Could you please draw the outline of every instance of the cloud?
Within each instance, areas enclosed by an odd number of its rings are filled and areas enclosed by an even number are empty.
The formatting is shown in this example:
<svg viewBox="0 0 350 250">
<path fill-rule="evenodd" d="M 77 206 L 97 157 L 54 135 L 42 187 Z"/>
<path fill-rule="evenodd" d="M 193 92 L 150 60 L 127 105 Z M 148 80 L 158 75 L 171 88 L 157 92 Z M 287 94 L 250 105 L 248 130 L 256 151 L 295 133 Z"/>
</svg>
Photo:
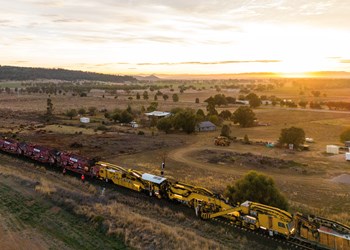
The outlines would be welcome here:
<svg viewBox="0 0 350 250">
<path fill-rule="evenodd" d="M 82 20 L 76 19 L 63 18 L 61 19 L 57 19 L 53 20 L 53 22 L 58 23 L 72 23 L 83 22 Z"/>
<path fill-rule="evenodd" d="M 345 60 L 340 60 L 340 63 L 346 63 L 344 64 L 350 63 L 350 59 L 343 59 Z"/>
<path fill-rule="evenodd" d="M 0 24 L 6 24 L 11 23 L 11 21 L 6 19 L 0 19 Z"/>
</svg>

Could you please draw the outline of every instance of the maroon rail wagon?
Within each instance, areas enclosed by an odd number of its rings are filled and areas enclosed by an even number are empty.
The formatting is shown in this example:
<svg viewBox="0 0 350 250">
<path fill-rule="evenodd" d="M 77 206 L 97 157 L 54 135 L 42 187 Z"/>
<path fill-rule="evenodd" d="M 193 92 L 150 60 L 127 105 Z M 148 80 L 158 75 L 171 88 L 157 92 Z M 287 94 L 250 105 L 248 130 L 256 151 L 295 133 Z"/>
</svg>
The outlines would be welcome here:
<svg viewBox="0 0 350 250">
<path fill-rule="evenodd" d="M 77 155 L 67 152 L 60 152 L 60 156 L 56 159 L 58 160 L 58 165 L 62 167 L 77 173 L 84 174 L 91 176 L 94 176 L 94 161 L 93 161 L 88 158 Z"/>
<path fill-rule="evenodd" d="M 0 148 L 1 150 L 6 152 L 18 154 L 19 152 L 18 153 L 19 146 L 19 142 L 13 139 L 1 138 L 0 139 Z"/>
</svg>

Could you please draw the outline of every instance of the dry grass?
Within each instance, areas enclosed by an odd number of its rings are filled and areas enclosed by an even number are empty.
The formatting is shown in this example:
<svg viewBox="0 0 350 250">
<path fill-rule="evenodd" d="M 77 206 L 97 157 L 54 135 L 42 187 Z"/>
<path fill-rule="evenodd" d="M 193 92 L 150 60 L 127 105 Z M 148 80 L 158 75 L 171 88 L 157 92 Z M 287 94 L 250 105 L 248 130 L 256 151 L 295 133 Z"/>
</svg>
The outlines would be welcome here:
<svg viewBox="0 0 350 250">
<path fill-rule="evenodd" d="M 53 193 L 54 192 L 56 192 L 56 189 L 47 179 L 41 178 L 39 184 L 35 186 L 35 190 L 41 193 L 49 195 Z"/>
<path fill-rule="evenodd" d="M 130 210 L 130 208 L 124 205 L 114 202 L 108 205 L 100 204 L 96 204 L 92 207 L 88 206 L 79 206 L 76 211 L 78 214 L 82 214 L 88 217 L 93 221 L 97 216 L 101 216 L 105 218 L 105 222 L 108 226 L 108 233 L 111 234 L 121 235 L 124 237 L 124 241 L 130 246 L 137 249 L 219 249 L 219 245 L 213 241 L 204 238 L 194 233 L 190 229 L 182 227 L 167 225 L 159 221 L 148 218 Z"/>
</svg>

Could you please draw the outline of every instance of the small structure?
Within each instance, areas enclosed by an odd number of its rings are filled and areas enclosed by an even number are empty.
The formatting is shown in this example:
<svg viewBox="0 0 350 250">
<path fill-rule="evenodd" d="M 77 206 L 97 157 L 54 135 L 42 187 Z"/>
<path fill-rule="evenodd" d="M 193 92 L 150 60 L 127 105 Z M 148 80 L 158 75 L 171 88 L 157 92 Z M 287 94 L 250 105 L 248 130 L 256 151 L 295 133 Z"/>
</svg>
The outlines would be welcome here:
<svg viewBox="0 0 350 250">
<path fill-rule="evenodd" d="M 305 141 L 308 143 L 313 143 L 314 141 L 314 139 L 312 138 L 307 138 L 309 137 L 305 138 Z"/>
<path fill-rule="evenodd" d="M 132 128 L 137 128 L 140 126 L 136 123 L 138 122 L 133 121 L 131 122 L 130 123 L 130 124 Z"/>
<path fill-rule="evenodd" d="M 345 159 L 348 161 L 350 161 L 350 152 L 346 152 L 345 155 Z"/>
<path fill-rule="evenodd" d="M 81 123 L 89 123 L 90 122 L 90 118 L 86 117 L 81 117 L 80 120 Z"/>
<path fill-rule="evenodd" d="M 196 127 L 196 131 L 200 132 L 209 131 L 215 131 L 216 129 L 216 125 L 209 121 L 203 121 L 205 122 L 200 122 Z"/>
<path fill-rule="evenodd" d="M 329 154 L 339 154 L 339 146 L 333 145 L 327 145 L 326 148 L 326 152 Z"/>
<path fill-rule="evenodd" d="M 350 148 L 350 141 L 345 141 L 344 143 L 345 147 L 346 147 Z"/>
</svg>

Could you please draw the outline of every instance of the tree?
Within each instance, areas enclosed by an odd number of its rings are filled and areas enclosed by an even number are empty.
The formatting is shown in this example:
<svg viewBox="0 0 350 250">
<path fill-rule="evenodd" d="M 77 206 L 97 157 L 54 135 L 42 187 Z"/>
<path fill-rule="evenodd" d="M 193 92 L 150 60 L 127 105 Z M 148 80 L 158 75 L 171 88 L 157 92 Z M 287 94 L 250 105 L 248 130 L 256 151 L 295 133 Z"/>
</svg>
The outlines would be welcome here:
<svg viewBox="0 0 350 250">
<path fill-rule="evenodd" d="M 173 126 L 177 129 L 181 128 L 183 131 L 189 134 L 194 132 L 195 131 L 196 121 L 196 115 L 195 115 L 193 110 L 191 109 L 186 109 L 186 110 L 178 112 L 175 116 Z"/>
<path fill-rule="evenodd" d="M 80 115 L 82 115 L 86 114 L 86 112 L 85 108 L 80 108 L 78 111 L 79 116 Z"/>
<path fill-rule="evenodd" d="M 195 104 L 196 102 L 198 105 L 199 101 L 199 99 L 198 96 L 195 100 Z"/>
<path fill-rule="evenodd" d="M 178 94 L 173 94 L 172 96 L 173 102 L 178 102 L 179 101 L 179 97 Z"/>
<path fill-rule="evenodd" d="M 233 113 L 232 117 L 235 124 L 239 123 L 241 127 L 250 127 L 254 125 L 254 122 L 256 118 L 254 113 L 251 108 L 245 106 L 241 106 Z"/>
<path fill-rule="evenodd" d="M 288 203 L 286 199 L 280 192 L 277 188 L 272 178 L 266 175 L 259 173 L 255 171 L 250 171 L 242 178 L 236 181 L 234 185 L 228 185 L 226 189 L 225 196 L 233 203 L 239 202 L 243 202 L 247 200 L 260 203 L 271 206 L 286 210 L 288 209 Z"/>
<path fill-rule="evenodd" d="M 308 103 L 307 101 L 300 101 L 298 104 L 300 107 L 305 108 Z"/>
<path fill-rule="evenodd" d="M 158 102 L 151 102 L 150 106 L 148 107 L 147 108 L 148 113 L 149 112 L 153 112 L 153 111 L 157 110 L 158 104 Z"/>
<path fill-rule="evenodd" d="M 137 91 L 136 98 L 138 100 L 140 100 L 140 95 Z"/>
<path fill-rule="evenodd" d="M 214 97 L 214 101 L 215 105 L 221 106 L 222 105 L 227 105 L 227 100 L 225 96 L 226 95 L 220 94 L 216 94 Z"/>
<path fill-rule="evenodd" d="M 120 122 L 125 123 L 130 123 L 133 119 L 132 113 L 131 115 L 127 110 L 125 110 L 121 113 L 120 118 Z"/>
<path fill-rule="evenodd" d="M 218 115 L 218 113 L 216 109 L 215 108 L 215 104 L 212 102 L 208 102 L 208 104 L 206 108 L 207 108 L 208 115 Z"/>
<path fill-rule="evenodd" d="M 163 98 L 165 102 L 169 97 L 167 94 L 163 94 Z"/>
<path fill-rule="evenodd" d="M 52 116 L 53 110 L 53 104 L 51 98 L 48 98 L 47 101 L 47 108 L 46 115 L 49 120 Z"/>
<path fill-rule="evenodd" d="M 230 104 L 235 104 L 236 100 L 236 98 L 232 97 L 226 97 L 227 103 Z"/>
<path fill-rule="evenodd" d="M 303 129 L 301 128 L 293 127 L 293 126 L 289 128 L 285 128 L 281 130 L 281 134 L 279 139 L 279 143 L 283 145 L 284 144 L 292 144 L 297 147 L 299 147 L 305 140 L 305 133 Z"/>
<path fill-rule="evenodd" d="M 157 125 L 157 129 L 158 129 L 165 132 L 167 134 L 168 134 L 172 127 L 172 121 L 170 117 L 166 117 L 168 118 L 162 118 L 158 120 Z"/>
<path fill-rule="evenodd" d="M 261 101 L 259 97 L 254 93 L 252 93 L 248 94 L 245 98 L 247 100 L 249 100 L 249 104 L 251 108 L 256 108 L 260 106 L 261 105 Z"/>
<path fill-rule="evenodd" d="M 350 141 L 350 128 L 347 129 L 341 133 L 340 138 L 341 142 Z"/>
<path fill-rule="evenodd" d="M 157 95 L 154 95 L 154 100 L 157 101 L 158 99 Z"/>
<path fill-rule="evenodd" d="M 149 96 L 148 97 L 148 93 L 149 92 L 145 91 L 143 93 L 143 98 L 144 100 L 148 100 Z"/>
<path fill-rule="evenodd" d="M 88 108 L 88 111 L 91 116 L 94 116 L 97 110 L 97 108 L 92 106 Z"/>
<path fill-rule="evenodd" d="M 225 136 L 229 138 L 230 136 L 231 130 L 229 126 L 230 125 L 225 124 L 225 126 L 224 124 L 221 130 L 221 134 L 219 135 L 224 136 Z"/>
<path fill-rule="evenodd" d="M 243 139 L 243 143 L 246 144 L 250 144 L 250 142 L 249 138 L 247 134 L 245 134 Z"/>
<path fill-rule="evenodd" d="M 232 113 L 228 110 L 223 110 L 219 115 L 222 119 L 226 120 L 230 120 L 232 116 Z"/>
<path fill-rule="evenodd" d="M 77 116 L 78 113 L 77 113 L 76 109 L 71 109 L 66 111 L 66 116 L 67 116 L 71 119 L 76 116 Z"/>
<path fill-rule="evenodd" d="M 319 97 L 321 93 L 320 91 L 311 91 L 312 95 L 315 97 Z"/>
<path fill-rule="evenodd" d="M 114 113 L 113 113 L 112 117 L 111 117 L 114 122 L 120 121 L 120 116 L 121 118 L 120 112 L 116 112 Z"/>
<path fill-rule="evenodd" d="M 204 111 L 202 109 L 198 109 L 196 113 L 196 115 L 200 116 L 205 117 Z"/>
<path fill-rule="evenodd" d="M 207 119 L 214 124 L 218 126 L 222 125 L 221 124 L 221 120 L 218 115 L 208 115 Z"/>
</svg>

